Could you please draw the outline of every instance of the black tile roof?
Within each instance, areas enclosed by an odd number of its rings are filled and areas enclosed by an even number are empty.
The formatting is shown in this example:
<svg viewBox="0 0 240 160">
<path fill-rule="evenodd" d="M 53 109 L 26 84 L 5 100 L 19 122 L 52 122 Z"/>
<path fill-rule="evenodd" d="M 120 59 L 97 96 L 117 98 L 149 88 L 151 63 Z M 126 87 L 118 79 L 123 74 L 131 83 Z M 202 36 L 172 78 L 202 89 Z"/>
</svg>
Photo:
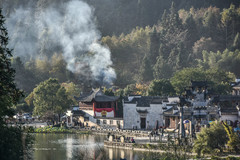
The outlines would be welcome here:
<svg viewBox="0 0 240 160">
<path fill-rule="evenodd" d="M 163 101 L 167 99 L 162 97 L 156 96 L 138 96 L 140 97 L 135 97 L 129 101 L 127 98 L 124 98 L 124 103 L 137 104 L 137 107 L 150 107 L 150 104 L 162 104 L 162 100 Z"/>
<path fill-rule="evenodd" d="M 164 116 L 179 116 L 179 111 L 177 107 L 178 106 L 173 106 L 175 107 L 172 107 L 168 109 L 163 112 Z M 175 113 L 172 112 L 175 110 L 177 110 L 177 112 Z"/>
<path fill-rule="evenodd" d="M 86 114 L 81 110 L 72 110 L 73 116 L 84 116 Z"/>
<path fill-rule="evenodd" d="M 221 114 L 228 114 L 226 113 L 231 114 L 238 114 L 238 111 L 236 107 L 222 107 L 221 109 L 220 107 Z"/>
<path fill-rule="evenodd" d="M 83 95 L 79 97 L 75 97 L 76 100 L 82 102 L 90 102 L 94 101 L 99 102 L 111 102 L 116 101 L 120 98 L 116 96 L 110 96 L 104 95 L 104 93 L 100 90 L 102 89 L 94 89 L 96 90 L 91 90 L 93 91 L 89 93 L 91 94 L 85 95 Z"/>
<path fill-rule="evenodd" d="M 213 98 L 212 102 L 214 103 L 218 102 L 231 101 L 240 101 L 240 95 L 219 95 L 221 96 L 217 96 Z"/>
<path fill-rule="evenodd" d="M 148 113 L 147 109 L 143 110 L 135 110 L 139 113 Z"/>
</svg>

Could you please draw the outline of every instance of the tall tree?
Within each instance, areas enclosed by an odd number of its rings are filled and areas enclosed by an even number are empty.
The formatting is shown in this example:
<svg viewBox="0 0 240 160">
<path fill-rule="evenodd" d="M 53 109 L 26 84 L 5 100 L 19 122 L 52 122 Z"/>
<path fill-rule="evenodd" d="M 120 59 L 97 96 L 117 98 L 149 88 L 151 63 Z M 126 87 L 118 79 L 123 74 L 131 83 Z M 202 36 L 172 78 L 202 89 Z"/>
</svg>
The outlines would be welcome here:
<svg viewBox="0 0 240 160">
<path fill-rule="evenodd" d="M 56 52 L 51 58 L 51 70 L 49 71 L 52 78 L 57 78 L 60 82 L 64 82 L 68 80 L 67 79 L 66 75 L 67 71 L 66 67 L 67 65 L 61 53 L 59 56 Z"/>
<path fill-rule="evenodd" d="M 154 70 L 154 77 L 155 79 L 170 78 L 172 75 L 173 71 L 172 66 L 167 63 L 165 59 L 161 56 L 160 55 L 157 59 L 157 61 L 153 68 Z"/>
<path fill-rule="evenodd" d="M 19 99 L 22 95 L 22 92 L 17 89 L 16 85 L 14 82 L 15 70 L 11 67 L 11 63 L 10 58 L 12 55 L 12 50 L 11 50 L 7 47 L 8 43 L 8 35 L 7 30 L 4 26 L 4 22 L 5 20 L 2 14 L 2 10 L 0 8 L 0 121 L 2 120 L 3 116 L 7 115 L 11 115 L 13 114 L 13 110 L 11 108 L 13 104 L 17 103 Z"/>
<path fill-rule="evenodd" d="M 16 70 L 15 81 L 18 87 L 24 91 L 24 92 L 28 94 L 32 92 L 33 89 L 38 82 L 34 73 L 34 70 L 29 70 L 29 67 L 27 70 L 20 57 L 15 57 L 17 58 L 12 58 L 11 61 L 12 67 Z"/>
<path fill-rule="evenodd" d="M 150 33 L 150 53 L 149 57 L 151 61 L 152 66 L 156 63 L 156 59 L 159 54 L 160 40 L 159 33 L 157 33 L 156 28 L 157 27 L 153 27 L 153 31 L 154 32 Z"/>
<path fill-rule="evenodd" d="M 234 39 L 234 35 L 235 36 L 237 32 L 240 32 L 240 20 L 239 22 L 240 16 L 240 8 L 236 8 L 234 4 L 231 4 L 229 8 L 223 10 L 221 20 L 224 26 L 225 26 L 226 38 L 225 36 L 226 44 L 226 48 L 230 47 L 231 43 Z"/>
<path fill-rule="evenodd" d="M 141 78 L 144 82 L 151 81 L 153 78 L 153 74 L 151 62 L 149 59 L 149 57 L 147 55 L 147 53 L 143 59 L 143 62 L 141 67 L 140 70 L 140 74 Z"/>
<path fill-rule="evenodd" d="M 72 102 L 71 98 L 70 100 L 69 98 L 64 87 L 63 86 L 62 88 L 57 79 L 55 79 L 51 78 L 47 80 L 43 82 L 42 82 L 34 89 L 33 94 L 34 94 L 33 103 L 35 107 L 34 110 L 34 114 L 39 116 L 49 118 L 45 116 L 56 117 L 56 114 L 59 121 L 60 116 L 67 108 L 71 106 Z"/>
<path fill-rule="evenodd" d="M 14 82 L 14 76 L 15 72 L 13 68 L 11 68 L 11 63 L 10 59 L 12 56 L 11 50 L 7 47 L 8 43 L 8 34 L 7 30 L 4 25 L 4 21 L 5 21 L 4 17 L 2 14 L 2 10 L 0 7 L 0 156 L 2 160 L 13 159 L 23 159 L 22 131 L 19 128 L 7 127 L 4 122 L 4 117 L 7 116 L 12 116 L 14 113 L 12 107 L 13 105 L 17 103 L 19 99 L 23 96 L 21 91 L 18 90 L 15 83 Z"/>
</svg>

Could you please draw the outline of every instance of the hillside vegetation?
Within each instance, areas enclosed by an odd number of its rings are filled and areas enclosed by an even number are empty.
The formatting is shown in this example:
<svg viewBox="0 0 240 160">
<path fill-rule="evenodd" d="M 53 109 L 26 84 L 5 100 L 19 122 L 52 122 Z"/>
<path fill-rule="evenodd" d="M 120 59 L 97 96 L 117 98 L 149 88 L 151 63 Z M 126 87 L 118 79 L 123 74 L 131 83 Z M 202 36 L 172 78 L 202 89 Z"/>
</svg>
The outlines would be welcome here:
<svg viewBox="0 0 240 160">
<path fill-rule="evenodd" d="M 239 1 L 235 0 L 217 0 L 211 1 L 207 0 L 201 1 L 194 0 L 190 1 L 184 0 L 179 1 L 177 0 L 170 1 L 166 0 L 134 0 L 130 1 L 124 0 L 118 0 L 114 1 L 110 0 L 84 0 L 94 9 L 95 21 L 102 35 L 101 43 L 109 48 L 111 52 L 112 67 L 115 69 L 117 77 L 112 85 L 123 88 L 131 84 L 149 85 L 154 80 L 166 79 L 174 85 L 173 79 L 180 73 L 196 68 L 200 69 L 203 73 L 219 73 L 220 76 L 232 75 L 229 77 L 215 83 L 224 84 L 229 82 L 240 76 L 240 12 Z M 51 78 L 57 78 L 60 83 L 67 82 L 72 82 L 78 85 L 81 90 L 87 91 L 93 87 L 97 87 L 102 85 L 90 78 L 92 73 L 88 72 L 89 66 L 84 67 L 86 71 L 84 75 L 80 72 L 72 72 L 67 69 L 66 64 L 62 55 L 62 48 L 52 42 L 50 38 L 51 32 L 46 28 L 43 32 L 41 38 L 32 38 L 38 47 L 34 54 L 39 56 L 35 57 L 16 57 L 12 59 L 12 64 L 16 71 L 16 84 L 27 93 L 31 93 L 38 83 Z M 30 24 L 35 22 L 44 9 L 49 6 L 57 8 L 68 1 L 65 0 L 53 0 L 49 1 L 45 0 L 24 0 L 20 1 L 12 0 L 0 0 L 0 3 L 6 16 L 6 20 L 8 23 L 8 18 L 20 7 L 30 9 L 32 13 L 31 16 L 20 19 L 11 32 L 13 36 L 9 38 L 16 44 L 24 39 L 20 37 L 29 37 L 29 29 Z M 201 80 L 211 80 L 211 78 L 204 76 Z M 18 51 L 13 45 L 14 53 Z M 175 88 L 178 94 L 181 90 Z M 22 29 L 24 25 L 26 29 Z"/>
</svg>

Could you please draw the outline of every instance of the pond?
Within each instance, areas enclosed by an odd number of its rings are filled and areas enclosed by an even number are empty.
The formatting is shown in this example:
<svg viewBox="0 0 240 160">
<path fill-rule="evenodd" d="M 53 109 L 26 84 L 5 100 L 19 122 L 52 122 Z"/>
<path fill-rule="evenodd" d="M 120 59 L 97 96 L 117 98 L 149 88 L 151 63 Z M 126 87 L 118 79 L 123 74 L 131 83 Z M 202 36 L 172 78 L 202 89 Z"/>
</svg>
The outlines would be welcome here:
<svg viewBox="0 0 240 160">
<path fill-rule="evenodd" d="M 33 145 L 33 151 L 32 158 L 35 160 L 63 160 L 86 159 L 98 159 L 96 158 L 115 160 L 123 159 L 132 160 L 137 160 L 142 153 L 143 152 L 136 152 L 131 150 L 107 148 L 102 145 L 106 136 L 95 135 L 73 134 L 43 134 L 37 133 L 39 134 L 34 134 L 35 139 Z"/>
</svg>

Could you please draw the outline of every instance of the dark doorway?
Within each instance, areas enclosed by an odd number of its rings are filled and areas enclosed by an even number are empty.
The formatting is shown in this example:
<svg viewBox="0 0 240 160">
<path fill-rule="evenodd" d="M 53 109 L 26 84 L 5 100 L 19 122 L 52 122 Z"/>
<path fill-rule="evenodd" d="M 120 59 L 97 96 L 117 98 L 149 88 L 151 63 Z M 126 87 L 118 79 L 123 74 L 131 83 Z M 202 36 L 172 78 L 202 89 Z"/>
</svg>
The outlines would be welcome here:
<svg viewBox="0 0 240 160">
<path fill-rule="evenodd" d="M 141 129 L 146 129 L 146 118 L 141 118 Z"/>
</svg>

